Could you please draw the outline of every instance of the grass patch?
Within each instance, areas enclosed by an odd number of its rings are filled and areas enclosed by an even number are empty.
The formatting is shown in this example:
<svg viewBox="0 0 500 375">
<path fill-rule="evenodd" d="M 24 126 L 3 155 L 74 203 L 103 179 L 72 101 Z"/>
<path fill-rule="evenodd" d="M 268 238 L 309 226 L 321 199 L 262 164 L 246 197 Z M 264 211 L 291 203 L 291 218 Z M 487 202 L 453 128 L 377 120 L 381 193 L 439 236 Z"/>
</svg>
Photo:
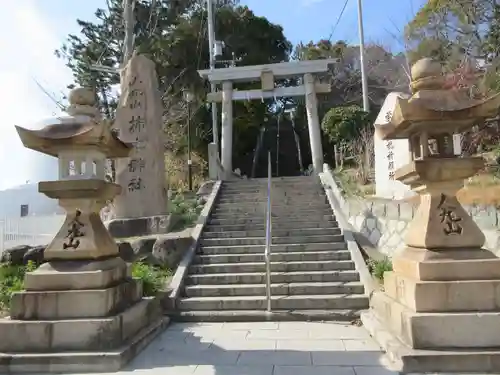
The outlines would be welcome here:
<svg viewBox="0 0 500 375">
<path fill-rule="evenodd" d="M 343 195 L 350 197 L 363 197 L 373 195 L 375 194 L 375 184 L 370 182 L 366 183 L 360 183 L 357 168 L 339 168 L 333 171 L 334 178 L 341 190 Z"/>
<path fill-rule="evenodd" d="M 469 178 L 465 182 L 465 186 L 457 192 L 457 197 L 461 204 L 467 205 L 474 204 L 500 206 L 500 167 L 496 166 L 489 168 L 488 172 L 478 174 Z M 349 197 L 361 197 L 359 198 L 375 195 L 375 184 L 371 184 L 361 185 L 356 177 L 356 170 L 349 168 L 339 169 L 333 172 L 336 181 L 344 196 Z M 419 196 L 416 195 L 405 199 L 405 201 L 414 202 L 419 202 Z"/>
<path fill-rule="evenodd" d="M 170 269 L 157 266 L 148 265 L 147 263 L 137 262 L 132 265 L 132 276 L 137 279 L 141 280 L 143 284 L 143 296 L 154 296 L 163 289 L 168 279 L 172 276 L 172 272 Z"/>
<path fill-rule="evenodd" d="M 360 186 L 356 180 L 355 176 L 347 169 L 338 168 L 333 172 L 335 179 L 339 186 L 343 195 L 350 197 L 353 196 L 360 196 L 362 192 Z"/>
<path fill-rule="evenodd" d="M 27 272 L 34 271 L 37 267 L 36 263 L 31 262 L 26 265 L 13 265 L 6 263 L 0 264 L 0 317 L 8 315 L 11 300 L 13 293 L 24 290 L 24 277 Z M 168 280 L 172 275 L 172 271 L 169 269 L 138 262 L 132 265 L 132 276 L 137 279 L 141 280 L 143 284 L 143 296 L 154 296 L 163 289 Z"/>
<path fill-rule="evenodd" d="M 35 270 L 37 266 L 32 262 L 28 262 L 28 264 L 24 266 L 17 266 L 6 263 L 0 264 L 0 315 L 9 309 L 11 297 L 14 292 L 22 291 L 24 288 L 24 277 L 26 272 Z"/>
<path fill-rule="evenodd" d="M 201 212 L 203 208 L 204 204 L 200 204 L 199 200 L 195 197 L 187 197 L 182 193 L 178 192 L 169 203 L 169 213 L 173 214 L 179 217 L 179 220 L 176 224 L 173 229 L 179 231 L 192 226 L 196 223 Z"/>
<path fill-rule="evenodd" d="M 379 282 L 383 282 L 384 278 L 384 273 L 387 272 L 392 271 L 393 269 L 391 260 L 387 257 L 383 258 L 385 259 L 379 260 L 369 259 L 367 263 L 370 272 Z"/>
</svg>

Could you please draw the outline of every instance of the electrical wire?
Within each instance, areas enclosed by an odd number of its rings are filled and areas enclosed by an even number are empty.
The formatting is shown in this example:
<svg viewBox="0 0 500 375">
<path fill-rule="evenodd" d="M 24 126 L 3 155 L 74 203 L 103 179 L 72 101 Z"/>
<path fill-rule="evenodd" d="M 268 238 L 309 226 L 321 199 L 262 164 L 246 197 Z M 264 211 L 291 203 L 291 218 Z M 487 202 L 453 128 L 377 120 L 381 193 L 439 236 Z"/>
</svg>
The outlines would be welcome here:
<svg viewBox="0 0 500 375">
<path fill-rule="evenodd" d="M 208 14 L 206 15 L 205 16 L 206 12 L 202 12 L 202 18 L 200 22 L 200 28 L 198 33 L 197 44 L 197 52 L 198 56 L 197 63 L 197 69 L 201 68 L 200 67 L 201 60 L 201 56 L 203 49 L 201 44 L 203 41 L 203 36 L 205 33 L 205 24 L 207 24 L 208 18 Z M 208 52 L 212 53 L 212 50 Z"/>
<path fill-rule="evenodd" d="M 156 0 L 152 0 L 150 7 L 150 11 L 149 18 L 146 28 L 149 32 L 149 36 L 151 37 L 156 30 L 158 22 L 158 17 L 159 11 L 157 7 L 157 3 Z M 153 19 L 153 13 L 156 13 L 155 22 L 154 26 L 152 27 L 151 27 Z"/>
<path fill-rule="evenodd" d="M 346 0 L 341 11 L 337 20 L 334 26 L 333 27 L 331 32 L 328 38 L 328 41 L 331 41 L 332 37 L 333 37 L 334 33 L 340 22 L 348 4 L 349 0 Z"/>
</svg>

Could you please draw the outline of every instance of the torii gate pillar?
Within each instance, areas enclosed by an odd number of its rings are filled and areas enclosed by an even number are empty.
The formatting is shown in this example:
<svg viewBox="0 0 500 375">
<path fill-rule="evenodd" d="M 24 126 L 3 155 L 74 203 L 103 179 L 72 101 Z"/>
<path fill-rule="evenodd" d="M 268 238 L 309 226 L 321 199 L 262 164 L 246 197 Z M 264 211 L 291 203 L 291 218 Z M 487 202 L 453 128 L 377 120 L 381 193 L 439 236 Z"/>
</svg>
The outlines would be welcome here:
<svg viewBox="0 0 500 375">
<path fill-rule="evenodd" d="M 315 88 L 315 80 L 313 75 L 309 73 L 304 75 L 305 97 L 308 126 L 312 160 L 315 174 L 321 173 L 323 170 L 323 153 L 321 135 L 320 123 L 319 119 L 317 98 Z"/>
<path fill-rule="evenodd" d="M 233 130 L 233 100 L 232 96 L 233 92 L 233 85 L 231 81 L 224 81 L 222 85 L 222 116 L 221 121 L 222 125 L 221 140 L 221 164 L 228 175 L 232 170 Z"/>
</svg>

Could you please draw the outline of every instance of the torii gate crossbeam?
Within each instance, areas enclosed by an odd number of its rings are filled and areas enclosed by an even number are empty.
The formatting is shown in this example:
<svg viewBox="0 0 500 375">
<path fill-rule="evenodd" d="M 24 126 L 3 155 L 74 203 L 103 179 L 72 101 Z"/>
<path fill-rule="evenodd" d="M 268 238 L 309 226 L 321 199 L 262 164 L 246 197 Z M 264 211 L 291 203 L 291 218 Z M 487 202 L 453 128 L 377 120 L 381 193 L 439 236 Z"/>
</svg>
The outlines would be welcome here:
<svg viewBox="0 0 500 375">
<path fill-rule="evenodd" d="M 267 98 L 305 96 L 311 151 L 315 173 L 321 173 L 323 166 L 323 153 L 321 141 L 321 135 L 316 93 L 327 93 L 331 90 L 330 85 L 317 83 L 312 73 L 326 73 L 332 64 L 338 63 L 336 59 L 325 59 L 250 66 L 203 70 L 198 71 L 201 77 L 208 80 L 212 83 L 222 83 L 222 92 L 210 93 L 206 99 L 211 102 L 222 102 L 221 162 L 223 169 L 229 173 L 232 171 L 232 156 L 233 118 L 232 101 L 237 100 L 257 100 Z M 303 75 L 303 85 L 292 87 L 275 87 L 275 79 L 294 77 Z M 233 82 L 249 82 L 261 80 L 261 90 L 233 90 Z M 216 163 L 209 163 L 209 165 L 216 165 Z M 214 173 L 210 171 L 211 178 Z"/>
</svg>

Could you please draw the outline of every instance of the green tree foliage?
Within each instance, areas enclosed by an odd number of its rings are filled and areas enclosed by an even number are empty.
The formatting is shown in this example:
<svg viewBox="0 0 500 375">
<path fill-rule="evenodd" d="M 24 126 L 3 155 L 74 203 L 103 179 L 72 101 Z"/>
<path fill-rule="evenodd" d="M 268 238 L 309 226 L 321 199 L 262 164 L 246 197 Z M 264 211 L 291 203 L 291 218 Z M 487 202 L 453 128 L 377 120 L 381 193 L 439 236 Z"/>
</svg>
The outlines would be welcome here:
<svg viewBox="0 0 500 375">
<path fill-rule="evenodd" d="M 404 29 L 410 51 L 411 60 L 414 61 L 422 57 L 434 57 L 451 63 L 456 64 L 465 56 L 492 61 L 500 56 L 499 38 L 500 34 L 500 4 L 495 0 L 428 0 Z"/>
<path fill-rule="evenodd" d="M 363 111 L 363 109 L 356 105 L 351 106 L 335 107 L 330 109 L 323 118 L 321 125 L 323 131 L 332 144 L 350 143 L 360 135 L 361 130 L 371 125 L 372 118 L 368 112 Z"/>
<path fill-rule="evenodd" d="M 500 3 L 496 0 L 428 0 L 406 27 L 405 32 L 408 43 L 409 52 L 412 62 L 423 57 L 433 57 L 443 62 L 445 68 L 450 79 L 451 87 L 469 87 L 471 95 L 478 96 L 488 96 L 500 92 L 500 77 L 499 73 L 500 61 Z M 481 149 L 486 150 L 496 144 L 500 134 L 498 119 L 480 124 L 474 129 L 465 135 L 463 149 L 473 153 Z M 474 70 L 479 67 L 482 74 L 481 78 L 469 73 L 471 65 Z"/>
<path fill-rule="evenodd" d="M 323 39 L 315 43 L 311 41 L 306 44 L 301 43 L 296 47 L 295 54 L 297 59 L 304 60 L 334 59 L 338 58 L 341 59 L 348 47 L 347 43 L 341 40 L 333 43 L 329 40 Z"/>
<path fill-rule="evenodd" d="M 186 109 L 181 92 L 183 88 L 189 88 L 195 92 L 197 102 L 193 110 L 192 125 L 196 129 L 194 137 L 195 146 L 199 152 L 206 153 L 206 145 L 211 139 L 210 107 L 204 103 L 209 84 L 199 77 L 197 70 L 208 68 L 208 47 L 206 1 L 202 0 L 173 1 L 169 0 L 137 0 L 135 10 L 135 44 L 139 53 L 146 53 L 155 63 L 164 100 L 165 141 L 168 148 L 175 153 L 184 152 L 185 139 Z M 96 9 L 96 22 L 76 20 L 82 31 L 77 35 L 69 35 L 66 42 L 55 54 L 66 60 L 68 67 L 72 70 L 76 84 L 96 87 L 99 95 L 102 111 L 112 118 L 116 107 L 117 99 L 111 87 L 119 83 L 119 75 L 93 70 L 91 65 L 98 64 L 110 67 L 119 67 L 122 60 L 124 32 L 121 0 L 108 0 L 109 9 Z M 221 60 L 230 60 L 234 56 L 240 60 L 239 65 L 261 64 L 287 61 L 293 47 L 285 37 L 281 26 L 270 23 L 266 18 L 256 16 L 248 7 L 240 6 L 236 0 L 226 0 L 216 2 L 216 34 L 225 46 Z M 254 146 L 259 127 L 271 103 L 254 101 L 247 103 L 235 103 L 235 137 L 239 146 L 234 148 L 235 164 L 241 152 Z M 223 67 L 228 65 L 220 62 L 217 67 Z"/>
<path fill-rule="evenodd" d="M 328 40 L 321 40 L 316 43 L 299 44 L 295 51 L 295 57 L 302 60 L 317 59 L 339 59 L 327 74 L 320 78 L 331 85 L 331 93 L 320 96 L 320 115 L 324 115 L 330 108 L 348 105 L 362 105 L 362 86 L 359 57 L 359 46 L 348 45 L 345 41 L 338 41 L 334 43 Z M 394 55 L 379 45 L 368 45 L 365 50 L 366 69 L 368 77 L 368 83 L 371 111 L 377 113 L 388 92 L 393 90 L 404 91 L 408 90 L 408 78 L 405 72 L 405 58 L 401 55 Z"/>
<path fill-rule="evenodd" d="M 335 42 L 327 40 L 321 40 L 317 42 L 301 43 L 296 47 L 294 57 L 301 60 L 316 59 L 338 59 L 337 63 L 332 66 L 331 70 L 320 78 L 323 82 L 331 84 L 331 93 L 318 95 L 319 109 L 319 115 L 325 125 L 331 123 L 327 118 L 328 114 L 343 117 L 344 115 L 351 116 L 360 114 L 353 109 L 359 110 L 362 105 L 362 84 L 359 59 L 359 46 L 349 44 L 342 40 Z M 365 49 L 365 58 L 370 104 L 370 118 L 374 118 L 378 113 L 383 102 L 390 91 L 407 91 L 409 86 L 405 56 L 400 54 L 394 55 L 379 45 L 368 45 Z M 327 125 L 327 129 L 323 128 L 325 160 L 332 163 L 334 159 L 332 143 L 336 143 L 340 139 L 349 140 L 353 137 L 347 133 L 347 137 L 336 135 L 336 126 L 331 127 Z M 305 117 L 300 115 L 306 112 L 301 109 L 297 111 L 299 117 L 296 122 L 301 125 L 300 129 L 304 129 L 307 125 Z M 307 130 L 301 133 L 307 138 Z M 303 106 L 299 102 L 299 108 Z M 329 133 L 331 129 L 334 133 Z"/>
</svg>

